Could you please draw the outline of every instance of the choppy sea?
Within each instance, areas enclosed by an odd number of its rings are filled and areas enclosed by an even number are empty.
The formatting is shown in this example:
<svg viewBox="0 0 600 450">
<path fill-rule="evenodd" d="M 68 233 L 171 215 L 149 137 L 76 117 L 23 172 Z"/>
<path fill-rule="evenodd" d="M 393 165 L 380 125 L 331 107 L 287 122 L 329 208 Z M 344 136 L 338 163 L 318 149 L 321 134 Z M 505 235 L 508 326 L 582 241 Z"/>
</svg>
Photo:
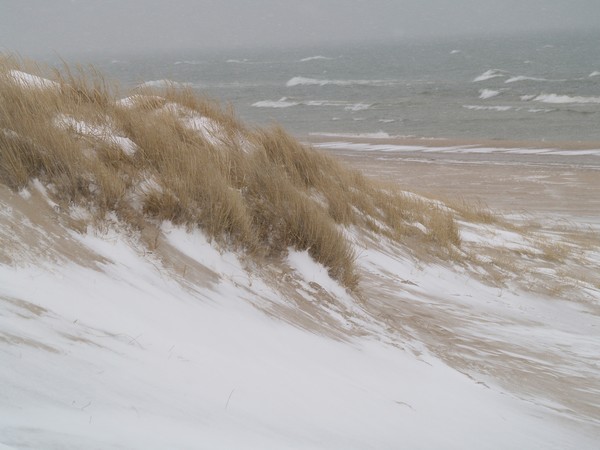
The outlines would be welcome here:
<svg viewBox="0 0 600 450">
<path fill-rule="evenodd" d="M 262 125 L 277 122 L 295 134 L 330 133 L 446 138 L 569 141 L 600 141 L 600 32 L 581 34 L 551 34 L 513 37 L 461 38 L 384 43 L 354 44 L 347 46 L 265 50 L 207 51 L 200 49 L 166 53 L 85 55 L 87 59 L 127 88 L 133 88 L 143 82 L 159 86 L 167 80 L 189 86 L 205 95 L 233 105 L 241 118 L 253 124 Z"/>
</svg>

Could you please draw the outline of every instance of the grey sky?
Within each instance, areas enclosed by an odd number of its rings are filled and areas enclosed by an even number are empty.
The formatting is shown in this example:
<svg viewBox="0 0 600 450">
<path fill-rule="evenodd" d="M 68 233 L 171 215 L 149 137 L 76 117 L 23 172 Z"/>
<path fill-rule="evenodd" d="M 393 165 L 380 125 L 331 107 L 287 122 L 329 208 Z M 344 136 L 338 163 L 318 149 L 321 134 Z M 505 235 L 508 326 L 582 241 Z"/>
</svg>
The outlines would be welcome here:
<svg viewBox="0 0 600 450">
<path fill-rule="evenodd" d="M 371 39 L 401 39 L 415 36 L 506 33 L 559 29 L 600 29 L 600 0 L 0 0 L 0 50 L 20 52 L 24 55 L 65 54 L 81 51 L 108 50 L 135 50 L 189 48 L 227 48 L 261 46 L 294 46 Z"/>
</svg>

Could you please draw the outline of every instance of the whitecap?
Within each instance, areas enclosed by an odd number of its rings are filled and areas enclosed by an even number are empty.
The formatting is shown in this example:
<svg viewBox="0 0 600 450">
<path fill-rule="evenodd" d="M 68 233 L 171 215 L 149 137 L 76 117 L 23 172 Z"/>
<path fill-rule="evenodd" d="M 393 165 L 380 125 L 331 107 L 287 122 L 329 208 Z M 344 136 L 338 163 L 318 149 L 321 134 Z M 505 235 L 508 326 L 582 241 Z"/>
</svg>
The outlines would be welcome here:
<svg viewBox="0 0 600 450">
<path fill-rule="evenodd" d="M 288 101 L 287 97 L 283 97 L 276 101 L 269 100 L 259 101 L 252 104 L 253 107 L 266 108 L 286 108 L 300 104 L 298 102 Z"/>
<path fill-rule="evenodd" d="M 163 88 L 184 87 L 190 87 L 193 85 L 190 83 L 182 83 L 167 79 L 163 79 L 159 80 L 154 80 L 148 81 L 138 85 L 136 88 Z"/>
<path fill-rule="evenodd" d="M 524 95 L 520 96 L 520 98 L 522 101 L 529 101 L 534 99 L 538 96 L 536 95 Z"/>
<path fill-rule="evenodd" d="M 305 86 L 324 86 L 328 85 L 343 86 L 359 85 L 372 86 L 390 86 L 398 83 L 397 81 L 391 80 L 337 80 L 317 79 L 297 76 L 292 78 L 286 82 L 286 87 Z"/>
<path fill-rule="evenodd" d="M 401 138 L 411 138 L 415 136 L 393 136 L 381 130 L 380 131 L 369 133 L 340 133 L 318 132 L 313 132 L 308 135 L 315 136 L 329 137 L 340 138 L 357 138 L 378 139 Z"/>
<path fill-rule="evenodd" d="M 524 76 L 515 76 L 506 80 L 505 83 L 512 83 L 522 81 L 548 81 L 547 79 L 541 78 L 532 77 Z"/>
<path fill-rule="evenodd" d="M 370 104 L 361 103 L 357 103 L 357 104 L 350 105 L 345 107 L 344 109 L 348 111 L 361 111 L 369 109 L 372 105 Z"/>
<path fill-rule="evenodd" d="M 527 111 L 531 113 L 546 113 L 556 111 L 556 109 L 542 108 L 531 108 L 527 110 Z"/>
<path fill-rule="evenodd" d="M 202 61 L 190 60 L 185 60 L 183 61 L 177 61 L 173 64 L 175 65 L 179 65 L 183 64 L 188 65 L 199 65 L 204 63 Z"/>
<path fill-rule="evenodd" d="M 600 76 L 600 71 L 593 71 L 593 72 L 589 74 L 589 76 L 590 78 Z"/>
<path fill-rule="evenodd" d="M 513 108 L 510 106 L 491 106 L 469 105 L 462 105 L 464 109 L 479 111 L 489 110 L 490 111 L 497 111 L 502 112 L 511 110 Z"/>
<path fill-rule="evenodd" d="M 553 94 L 540 94 L 534 98 L 534 102 L 535 101 L 546 103 L 557 104 L 600 104 L 600 97 L 591 97 L 573 96 Z"/>
<path fill-rule="evenodd" d="M 479 98 L 484 99 L 488 99 L 499 95 L 500 93 L 500 91 L 493 90 L 487 89 L 483 89 L 479 91 L 480 94 Z"/>
<path fill-rule="evenodd" d="M 495 78 L 499 77 L 503 77 L 507 76 L 507 72 L 497 69 L 491 69 L 489 70 L 488 70 L 482 74 L 473 79 L 473 82 L 477 82 L 484 81 Z"/>
<path fill-rule="evenodd" d="M 457 54 L 461 53 L 461 50 L 455 49 L 451 51 L 450 50 L 450 54 Z"/>
<path fill-rule="evenodd" d="M 316 60 L 331 60 L 332 58 L 320 55 L 316 55 L 318 56 L 305 57 L 307 58 L 300 59 L 300 62 L 306 62 Z"/>
<path fill-rule="evenodd" d="M 340 106 L 345 105 L 348 103 L 344 101 L 321 100 L 308 100 L 310 101 L 305 101 L 300 103 L 300 104 L 308 106 Z"/>
<path fill-rule="evenodd" d="M 379 119 L 378 122 L 385 123 L 392 123 L 396 121 L 395 119 Z"/>
</svg>

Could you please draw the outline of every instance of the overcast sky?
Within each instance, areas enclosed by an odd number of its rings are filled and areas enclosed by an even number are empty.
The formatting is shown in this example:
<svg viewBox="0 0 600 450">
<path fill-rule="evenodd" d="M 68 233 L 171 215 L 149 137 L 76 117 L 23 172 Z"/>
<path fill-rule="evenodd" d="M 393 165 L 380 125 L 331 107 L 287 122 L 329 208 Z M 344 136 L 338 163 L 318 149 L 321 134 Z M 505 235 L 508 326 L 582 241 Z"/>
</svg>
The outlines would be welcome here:
<svg viewBox="0 0 600 450">
<path fill-rule="evenodd" d="M 18 52 L 23 55 L 64 54 L 102 50 L 118 51 L 189 48 L 229 48 L 271 46 L 296 46 L 360 40 L 386 40 L 437 35 L 516 33 L 544 30 L 600 29 L 600 0 L 0 0 L 0 50 Z"/>
</svg>

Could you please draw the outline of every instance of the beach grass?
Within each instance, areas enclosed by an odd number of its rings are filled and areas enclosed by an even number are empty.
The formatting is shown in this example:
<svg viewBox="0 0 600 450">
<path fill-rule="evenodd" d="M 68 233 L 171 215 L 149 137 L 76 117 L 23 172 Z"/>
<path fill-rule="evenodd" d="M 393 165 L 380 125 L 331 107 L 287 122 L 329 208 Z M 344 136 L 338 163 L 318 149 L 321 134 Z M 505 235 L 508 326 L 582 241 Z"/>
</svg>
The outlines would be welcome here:
<svg viewBox="0 0 600 450">
<path fill-rule="evenodd" d="M 0 57 L 0 181 L 17 191 L 26 188 L 35 178 L 47 186 L 54 200 L 67 209 L 72 205 L 84 206 L 99 221 L 111 214 L 134 227 L 143 228 L 147 223 L 166 220 L 190 227 L 198 227 L 219 243 L 244 249 L 249 255 L 282 254 L 290 247 L 308 251 L 313 258 L 328 268 L 330 275 L 350 288 L 356 288 L 358 280 L 354 264 L 355 253 L 349 238 L 353 229 L 384 235 L 395 240 L 414 239 L 436 252 L 461 245 L 458 230 L 452 214 L 433 203 L 407 195 L 394 186 L 377 183 L 346 167 L 332 157 L 300 143 L 280 127 L 256 128 L 243 124 L 231 110 L 186 88 L 167 86 L 161 89 L 139 88 L 122 100 L 119 87 L 93 68 L 71 68 L 66 65 L 61 70 L 51 70 L 7 55 Z"/>
</svg>

